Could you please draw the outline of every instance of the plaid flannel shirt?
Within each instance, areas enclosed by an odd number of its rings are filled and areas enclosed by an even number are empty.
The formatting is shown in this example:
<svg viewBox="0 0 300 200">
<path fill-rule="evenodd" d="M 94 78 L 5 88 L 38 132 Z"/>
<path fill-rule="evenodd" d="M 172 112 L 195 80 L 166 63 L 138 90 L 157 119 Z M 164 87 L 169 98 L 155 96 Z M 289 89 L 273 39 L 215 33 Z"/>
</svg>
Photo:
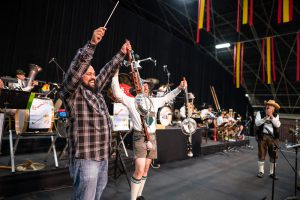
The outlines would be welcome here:
<svg viewBox="0 0 300 200">
<path fill-rule="evenodd" d="M 70 137 L 69 142 L 69 146 L 70 160 L 72 161 L 74 158 L 79 159 L 93 160 L 98 161 L 108 159 L 110 150 L 111 130 L 112 125 L 106 104 L 101 92 L 109 80 L 118 68 L 123 60 L 125 56 L 120 50 L 100 71 L 96 78 L 95 86 L 97 90 L 93 92 L 87 88 L 82 83 L 82 77 L 85 73 L 90 65 L 96 46 L 88 43 L 81 49 L 79 49 L 70 66 L 63 82 L 63 96 L 64 102 L 69 118 L 69 123 L 68 132 Z"/>
</svg>

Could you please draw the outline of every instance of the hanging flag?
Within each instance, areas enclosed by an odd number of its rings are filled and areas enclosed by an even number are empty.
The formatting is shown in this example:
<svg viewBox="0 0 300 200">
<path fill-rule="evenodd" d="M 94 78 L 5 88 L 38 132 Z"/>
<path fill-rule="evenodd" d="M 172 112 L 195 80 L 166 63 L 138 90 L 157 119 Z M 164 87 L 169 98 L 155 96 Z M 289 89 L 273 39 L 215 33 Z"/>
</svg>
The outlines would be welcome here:
<svg viewBox="0 0 300 200">
<path fill-rule="evenodd" d="M 202 0 L 198 0 L 198 15 L 197 26 L 196 41 L 198 44 L 200 41 L 200 29 L 197 27 L 201 26 L 199 25 L 200 23 L 200 4 L 201 6 L 200 1 Z"/>
<path fill-rule="evenodd" d="M 271 45 L 272 59 L 272 69 L 273 81 L 276 81 L 276 73 L 275 58 L 275 54 L 274 41 L 274 37 L 272 37 L 271 41 Z"/>
<path fill-rule="evenodd" d="M 206 3 L 206 28 L 207 32 L 210 32 L 210 0 L 207 0 Z"/>
<path fill-rule="evenodd" d="M 267 84 L 271 84 L 271 46 L 270 37 L 267 37 L 266 42 L 266 46 L 267 62 Z"/>
<path fill-rule="evenodd" d="M 234 58 L 233 62 L 234 60 L 233 71 L 233 84 L 235 84 L 235 80 L 236 68 L 236 50 L 237 46 L 235 43 L 234 48 Z"/>
<path fill-rule="evenodd" d="M 263 39 L 262 42 L 262 67 L 261 65 L 262 69 L 262 82 L 265 82 L 265 39 Z"/>
<path fill-rule="evenodd" d="M 204 21 L 205 7 L 206 5 L 206 31 L 209 32 L 210 30 L 210 1 L 212 0 L 198 0 L 198 18 L 197 25 L 196 42 L 199 43 L 200 41 L 200 30 L 204 28 Z"/>
<path fill-rule="evenodd" d="M 240 42 L 237 42 L 237 53 L 236 68 L 236 88 L 239 88 L 240 86 L 240 57 L 241 59 L 240 55 L 241 51 L 240 52 L 241 48 L 240 49 L 241 45 Z"/>
<path fill-rule="evenodd" d="M 248 22 L 248 0 L 243 0 L 243 8 L 242 12 L 243 12 L 242 20 L 242 24 L 247 24 Z"/>
<path fill-rule="evenodd" d="M 289 13 L 290 11 L 289 7 L 290 3 L 289 5 L 289 0 L 283 0 L 283 23 L 289 22 L 290 20 L 290 15 Z"/>
<path fill-rule="evenodd" d="M 244 43 L 242 43 L 241 46 L 241 62 L 240 77 L 240 83 L 243 84 L 244 79 L 243 75 L 244 71 L 244 60 L 243 62 L 244 58 Z"/>
<path fill-rule="evenodd" d="M 296 38 L 297 36 L 297 51 L 296 49 L 297 53 L 296 58 L 297 59 L 296 66 L 296 81 L 299 81 L 300 79 L 300 34 L 298 31 Z"/>
<path fill-rule="evenodd" d="M 240 0 L 237 0 L 237 14 L 236 27 L 236 31 L 239 32 L 240 30 Z"/>
<path fill-rule="evenodd" d="M 249 26 L 253 26 L 253 0 L 250 0 L 250 8 L 249 21 Z"/>
<path fill-rule="evenodd" d="M 289 0 L 289 21 L 292 21 L 293 17 L 293 0 Z"/>
<path fill-rule="evenodd" d="M 200 0 L 200 9 L 199 18 L 198 29 L 203 29 L 204 16 L 204 12 L 205 0 Z"/>
<path fill-rule="evenodd" d="M 282 0 L 278 0 L 278 5 L 277 18 L 277 22 L 279 25 L 282 21 Z"/>
</svg>

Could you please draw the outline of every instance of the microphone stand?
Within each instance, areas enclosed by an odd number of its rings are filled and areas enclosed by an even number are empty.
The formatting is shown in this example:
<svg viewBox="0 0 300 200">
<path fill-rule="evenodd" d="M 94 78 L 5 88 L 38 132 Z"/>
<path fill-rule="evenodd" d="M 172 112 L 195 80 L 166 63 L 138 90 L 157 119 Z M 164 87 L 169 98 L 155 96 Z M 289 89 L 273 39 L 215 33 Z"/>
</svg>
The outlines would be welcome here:
<svg viewBox="0 0 300 200">
<path fill-rule="evenodd" d="M 273 152 L 275 155 L 275 151 L 278 150 L 285 159 L 295 173 L 296 177 L 295 178 L 295 184 L 296 184 L 297 184 L 297 162 L 296 164 L 295 168 L 294 168 L 284 154 L 280 148 L 280 147 L 276 146 L 278 145 L 274 143 L 274 152 Z M 276 157 L 274 154 L 274 167 L 272 181 L 272 200 L 274 200 L 274 194 L 276 174 L 275 171 L 276 173 Z M 296 163 L 297 161 L 297 155 L 298 151 L 296 148 Z M 295 196 L 296 194 L 296 185 L 295 185 Z M 266 199 L 266 197 L 265 197 L 262 199 Z"/>
<path fill-rule="evenodd" d="M 65 74 L 65 72 L 61 66 L 60 66 L 56 60 L 57 59 L 53 59 L 54 64 L 55 62 L 56 67 L 60 69 L 62 71 L 63 75 L 63 80 L 64 80 L 66 72 Z"/>
</svg>

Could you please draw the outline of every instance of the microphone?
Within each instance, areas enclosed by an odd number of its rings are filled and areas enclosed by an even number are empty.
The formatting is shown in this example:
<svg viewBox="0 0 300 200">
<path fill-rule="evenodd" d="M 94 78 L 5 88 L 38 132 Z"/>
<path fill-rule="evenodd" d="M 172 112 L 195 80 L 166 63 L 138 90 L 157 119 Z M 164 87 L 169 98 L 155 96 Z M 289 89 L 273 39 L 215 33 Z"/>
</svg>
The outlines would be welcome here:
<svg viewBox="0 0 300 200">
<path fill-rule="evenodd" d="M 134 58 L 136 61 L 140 60 L 140 56 L 138 54 L 134 54 Z"/>
<path fill-rule="evenodd" d="M 54 60 L 55 62 L 55 58 L 53 57 L 49 62 L 49 64 L 53 62 Z"/>
<path fill-rule="evenodd" d="M 166 72 L 167 65 L 163 65 L 164 72 L 165 70 Z"/>
<path fill-rule="evenodd" d="M 157 61 L 156 60 L 150 57 L 150 59 L 154 64 L 156 67 L 156 63 Z"/>
</svg>

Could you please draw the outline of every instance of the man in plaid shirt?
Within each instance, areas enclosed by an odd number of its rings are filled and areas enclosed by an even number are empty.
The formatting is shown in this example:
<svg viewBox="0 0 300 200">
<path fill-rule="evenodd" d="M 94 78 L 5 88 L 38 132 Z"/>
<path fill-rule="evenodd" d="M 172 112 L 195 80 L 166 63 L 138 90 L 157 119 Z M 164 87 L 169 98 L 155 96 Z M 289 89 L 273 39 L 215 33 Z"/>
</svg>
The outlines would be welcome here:
<svg viewBox="0 0 300 200">
<path fill-rule="evenodd" d="M 101 93 L 107 83 L 119 67 L 125 56 L 131 50 L 131 46 L 128 41 L 124 43 L 120 51 L 102 68 L 96 77 L 95 72 L 93 68 L 90 64 L 97 44 L 101 41 L 106 29 L 102 26 L 94 31 L 91 39 L 84 47 L 79 50 L 71 63 L 63 83 L 63 95 L 66 108 L 69 115 L 70 124 L 68 131 L 70 136 L 69 143 L 70 165 L 70 174 L 73 179 L 73 186 L 74 188 L 73 199 L 80 199 L 91 200 L 95 199 L 99 200 L 107 182 L 108 161 L 110 148 L 111 134 L 111 123 L 108 110 L 104 99 Z"/>
</svg>

